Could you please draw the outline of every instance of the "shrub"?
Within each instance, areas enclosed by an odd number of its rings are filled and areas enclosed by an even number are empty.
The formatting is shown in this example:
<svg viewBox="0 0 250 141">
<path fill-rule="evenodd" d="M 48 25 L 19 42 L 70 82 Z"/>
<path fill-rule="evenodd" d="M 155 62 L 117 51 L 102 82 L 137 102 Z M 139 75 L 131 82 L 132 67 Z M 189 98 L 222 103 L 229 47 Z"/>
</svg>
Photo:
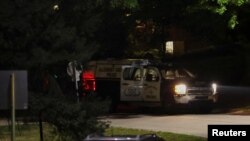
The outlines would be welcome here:
<svg viewBox="0 0 250 141">
<path fill-rule="evenodd" d="M 68 96 L 60 95 L 54 95 L 34 94 L 30 95 L 30 112 L 33 116 L 42 118 L 42 121 L 47 123 L 53 126 L 59 135 L 61 140 L 81 140 L 87 135 L 94 132 L 98 132 L 102 133 L 109 126 L 107 122 L 99 121 L 98 116 L 105 114 L 108 110 L 109 100 L 103 100 L 96 98 L 86 98 L 78 102 L 77 102 Z"/>
</svg>

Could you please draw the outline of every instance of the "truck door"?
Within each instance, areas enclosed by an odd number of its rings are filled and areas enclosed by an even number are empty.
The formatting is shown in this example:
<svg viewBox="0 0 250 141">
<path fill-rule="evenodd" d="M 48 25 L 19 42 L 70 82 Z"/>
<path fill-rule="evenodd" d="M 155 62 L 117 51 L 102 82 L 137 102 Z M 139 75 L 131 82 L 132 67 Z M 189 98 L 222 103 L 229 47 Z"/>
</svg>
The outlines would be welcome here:
<svg viewBox="0 0 250 141">
<path fill-rule="evenodd" d="M 143 68 L 139 66 L 138 67 L 126 66 L 122 66 L 121 83 L 120 96 L 120 100 L 123 101 L 141 101 L 143 100 L 142 91 L 143 87 L 142 83 L 143 79 Z"/>
<path fill-rule="evenodd" d="M 155 67 L 147 67 L 146 69 L 145 78 L 143 82 L 143 97 L 144 101 L 151 102 L 159 102 L 160 100 L 160 88 L 161 76 L 159 70 Z"/>
</svg>

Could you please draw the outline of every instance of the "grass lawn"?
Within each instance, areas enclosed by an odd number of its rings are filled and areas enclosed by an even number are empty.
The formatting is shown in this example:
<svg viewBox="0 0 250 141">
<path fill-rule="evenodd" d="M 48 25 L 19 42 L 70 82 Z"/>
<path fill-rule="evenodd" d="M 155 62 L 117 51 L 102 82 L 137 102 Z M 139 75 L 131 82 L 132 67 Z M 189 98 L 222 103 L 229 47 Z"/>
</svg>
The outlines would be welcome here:
<svg viewBox="0 0 250 141">
<path fill-rule="evenodd" d="M 167 132 L 158 132 L 146 130 L 131 129 L 123 128 L 112 127 L 108 129 L 107 129 L 105 134 L 108 135 L 127 135 L 146 134 L 152 134 L 152 133 L 156 134 L 161 137 L 167 141 L 207 141 L 207 138 L 198 137 L 194 136 L 180 134 L 176 134 Z"/>
<path fill-rule="evenodd" d="M 167 141 L 206 141 L 207 139 L 205 138 L 192 136 L 179 134 L 175 134 L 166 132 L 157 132 L 145 130 L 129 129 L 124 128 L 110 127 L 112 128 L 108 128 L 105 133 L 107 135 L 130 135 L 141 134 L 154 133 L 163 138 Z M 40 141 L 39 128 L 38 124 L 30 124 L 28 125 L 20 125 L 16 126 L 16 141 Z M 58 136 L 52 133 L 53 131 L 51 127 L 45 124 L 44 127 L 44 141 L 59 141 Z M 0 141 L 10 141 L 11 134 L 11 130 L 9 126 L 0 126 Z"/>
<path fill-rule="evenodd" d="M 39 125 L 37 124 L 30 124 L 28 125 L 17 125 L 16 128 L 16 141 L 39 141 L 40 139 L 39 129 Z M 0 141 L 10 141 L 11 139 L 11 127 L 9 126 L 0 126 Z M 53 141 L 52 129 L 47 125 L 43 125 L 45 126 L 44 129 L 44 141 Z"/>
</svg>

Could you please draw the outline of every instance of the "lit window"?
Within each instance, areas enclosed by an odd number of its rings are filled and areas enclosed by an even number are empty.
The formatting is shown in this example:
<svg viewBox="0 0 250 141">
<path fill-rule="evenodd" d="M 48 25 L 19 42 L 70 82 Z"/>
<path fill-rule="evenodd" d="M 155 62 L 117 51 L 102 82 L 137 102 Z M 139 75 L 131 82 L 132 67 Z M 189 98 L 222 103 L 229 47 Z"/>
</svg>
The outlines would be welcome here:
<svg viewBox="0 0 250 141">
<path fill-rule="evenodd" d="M 173 46 L 173 41 L 168 41 L 167 43 L 166 41 L 165 50 L 166 48 L 166 53 L 169 54 L 173 54 L 173 48 L 174 44 Z"/>
</svg>

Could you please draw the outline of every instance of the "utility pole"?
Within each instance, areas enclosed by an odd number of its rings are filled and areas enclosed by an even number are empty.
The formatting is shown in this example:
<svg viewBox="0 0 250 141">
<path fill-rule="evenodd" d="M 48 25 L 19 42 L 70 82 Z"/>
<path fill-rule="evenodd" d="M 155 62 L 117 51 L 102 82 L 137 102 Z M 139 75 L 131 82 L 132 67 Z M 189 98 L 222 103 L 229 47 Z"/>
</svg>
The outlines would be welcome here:
<svg viewBox="0 0 250 141">
<path fill-rule="evenodd" d="M 11 121 L 12 124 L 11 141 L 15 141 L 15 77 L 14 73 L 12 73 L 11 78 L 11 119 L 12 123 Z"/>
</svg>

